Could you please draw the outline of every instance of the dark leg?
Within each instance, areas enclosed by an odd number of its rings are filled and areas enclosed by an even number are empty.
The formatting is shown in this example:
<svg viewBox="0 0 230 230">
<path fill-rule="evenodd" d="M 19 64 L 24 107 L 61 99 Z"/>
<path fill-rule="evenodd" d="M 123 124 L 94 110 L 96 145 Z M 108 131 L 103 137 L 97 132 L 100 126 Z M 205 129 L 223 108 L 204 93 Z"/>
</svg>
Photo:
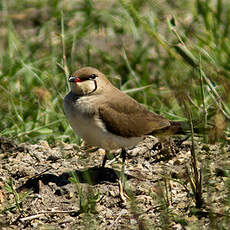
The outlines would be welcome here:
<svg viewBox="0 0 230 230">
<path fill-rule="evenodd" d="M 124 189 L 125 183 L 125 163 L 126 155 L 126 151 L 123 147 L 122 149 L 121 156 L 122 160 L 122 164 L 121 179 L 122 186 Z"/>
<path fill-rule="evenodd" d="M 102 167 L 103 169 L 105 165 L 108 158 L 107 157 L 107 153 L 105 153 L 102 164 Z"/>
<path fill-rule="evenodd" d="M 123 202 L 127 202 L 126 201 L 128 197 L 125 193 L 125 180 L 126 182 L 125 173 L 125 161 L 126 157 L 127 153 L 126 155 L 126 151 L 123 147 L 120 155 L 122 159 L 122 167 L 119 183 L 120 192 L 120 196 Z"/>
<path fill-rule="evenodd" d="M 123 166 L 125 163 L 126 157 L 127 153 L 126 155 L 126 151 L 123 147 L 122 150 L 121 155 Z"/>
</svg>

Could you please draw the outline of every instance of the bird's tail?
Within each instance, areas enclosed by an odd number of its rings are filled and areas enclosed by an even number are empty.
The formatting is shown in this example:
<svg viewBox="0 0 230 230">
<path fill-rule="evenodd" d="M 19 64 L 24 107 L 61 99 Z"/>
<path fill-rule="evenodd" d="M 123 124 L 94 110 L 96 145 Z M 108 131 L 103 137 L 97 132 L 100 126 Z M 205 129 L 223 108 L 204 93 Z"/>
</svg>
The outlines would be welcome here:
<svg viewBox="0 0 230 230">
<path fill-rule="evenodd" d="M 184 135 L 187 134 L 191 134 L 191 127 L 189 122 L 180 122 L 170 121 L 171 125 L 171 129 L 175 131 L 175 134 L 180 134 Z M 209 124 L 205 128 L 201 121 L 192 121 L 193 126 L 193 130 L 194 134 L 199 135 L 206 134 L 210 131 L 213 126 L 214 125 Z"/>
<path fill-rule="evenodd" d="M 165 135 L 163 136 L 170 135 L 186 135 L 191 134 L 191 128 L 189 122 L 184 122 L 170 121 L 170 123 L 171 125 L 163 129 L 156 131 L 154 131 L 153 135 L 160 135 L 158 136 Z M 207 133 L 210 128 L 206 128 L 202 127 L 202 126 L 201 122 L 193 122 L 194 127 L 193 128 L 194 133 L 200 135 L 198 134 L 203 134 Z"/>
</svg>

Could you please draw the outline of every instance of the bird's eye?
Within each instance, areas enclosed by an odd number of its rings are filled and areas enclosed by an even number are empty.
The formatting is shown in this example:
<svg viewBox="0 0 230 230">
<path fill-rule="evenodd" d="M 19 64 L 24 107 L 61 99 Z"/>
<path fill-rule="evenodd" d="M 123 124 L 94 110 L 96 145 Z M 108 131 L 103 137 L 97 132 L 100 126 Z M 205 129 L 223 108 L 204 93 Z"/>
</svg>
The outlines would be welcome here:
<svg viewBox="0 0 230 230">
<path fill-rule="evenodd" d="M 89 79 L 94 79 L 98 76 L 94 74 L 93 74 L 89 76 Z"/>
</svg>

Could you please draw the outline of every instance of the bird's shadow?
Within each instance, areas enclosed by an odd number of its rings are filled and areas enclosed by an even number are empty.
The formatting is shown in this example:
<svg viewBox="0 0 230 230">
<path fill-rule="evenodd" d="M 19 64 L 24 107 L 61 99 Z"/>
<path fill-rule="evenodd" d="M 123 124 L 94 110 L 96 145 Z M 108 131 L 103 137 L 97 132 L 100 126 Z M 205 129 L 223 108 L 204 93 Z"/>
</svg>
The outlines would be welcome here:
<svg viewBox="0 0 230 230">
<path fill-rule="evenodd" d="M 46 185 L 50 182 L 55 183 L 58 187 L 64 186 L 71 183 L 69 179 L 74 175 L 76 176 L 79 183 L 87 183 L 92 185 L 101 184 L 107 182 L 114 183 L 119 179 L 121 172 L 115 170 L 110 168 L 98 167 L 92 167 L 82 171 L 77 170 L 69 172 L 62 173 L 61 175 L 57 175 L 49 173 L 45 173 L 37 176 L 35 176 L 27 180 L 24 184 L 17 188 L 17 192 L 21 192 L 22 190 L 26 190 L 30 189 L 31 190 L 35 193 L 39 193 L 39 181 L 40 181 L 45 185 Z M 128 180 L 132 177 L 129 175 L 125 175 Z"/>
</svg>

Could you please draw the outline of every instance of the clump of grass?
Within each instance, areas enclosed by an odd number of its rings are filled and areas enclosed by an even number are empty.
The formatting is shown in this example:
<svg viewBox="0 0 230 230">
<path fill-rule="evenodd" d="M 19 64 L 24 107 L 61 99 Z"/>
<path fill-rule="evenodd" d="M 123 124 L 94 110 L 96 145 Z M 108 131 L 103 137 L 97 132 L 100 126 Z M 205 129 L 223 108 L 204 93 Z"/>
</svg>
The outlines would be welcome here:
<svg viewBox="0 0 230 230">
<path fill-rule="evenodd" d="M 76 185 L 77 190 L 79 198 L 79 213 L 97 213 L 96 208 L 96 203 L 99 202 L 100 198 L 100 196 L 98 192 L 94 192 L 93 190 L 89 188 L 87 192 L 83 191 L 82 185 L 81 185 L 77 176 L 75 173 L 73 173 L 69 180 L 70 180 L 70 182 Z M 86 180 L 90 182 L 90 178 L 89 178 Z M 85 176 L 88 177 L 88 175 Z"/>
</svg>

